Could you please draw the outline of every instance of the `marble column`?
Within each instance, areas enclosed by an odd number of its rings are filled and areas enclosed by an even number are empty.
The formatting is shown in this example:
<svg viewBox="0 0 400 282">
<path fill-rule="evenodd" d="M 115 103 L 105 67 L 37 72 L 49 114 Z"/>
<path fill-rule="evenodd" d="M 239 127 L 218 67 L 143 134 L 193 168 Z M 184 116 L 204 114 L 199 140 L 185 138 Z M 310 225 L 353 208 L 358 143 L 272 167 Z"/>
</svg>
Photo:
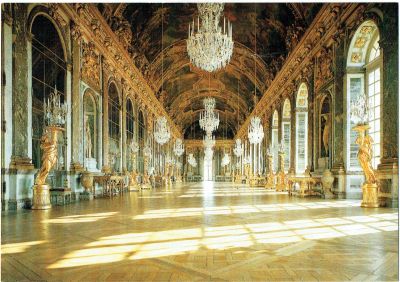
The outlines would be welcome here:
<svg viewBox="0 0 400 282">
<path fill-rule="evenodd" d="M 108 130 L 108 77 L 104 63 L 104 57 L 102 57 L 103 61 L 102 68 L 102 86 L 103 100 L 102 98 L 103 106 L 103 121 L 102 126 L 103 148 L 103 164 L 102 171 L 107 172 L 109 172 L 111 168 L 110 169 L 109 162 L 109 157 L 108 155 L 109 151 Z"/>
<path fill-rule="evenodd" d="M 332 124 L 333 128 L 332 133 L 333 141 L 331 157 L 333 165 L 331 170 L 336 180 L 333 188 L 340 199 L 345 197 L 346 183 L 344 160 L 345 150 L 345 140 L 346 136 L 344 133 L 346 129 L 345 126 L 345 118 L 346 114 L 344 106 L 346 102 L 347 97 L 344 91 L 344 79 L 346 71 L 346 63 L 347 55 L 345 51 L 345 47 L 344 40 L 339 40 L 334 47 L 334 56 L 333 60 L 334 64 L 334 80 L 332 100 Z"/>
<path fill-rule="evenodd" d="M 121 122 L 122 128 L 121 126 L 122 134 L 122 149 L 121 147 L 122 155 L 122 170 L 120 171 L 124 172 L 127 171 L 127 145 L 128 147 L 127 140 L 127 136 L 126 131 L 127 127 L 126 120 L 126 114 L 127 96 L 125 83 L 123 82 L 121 87 L 122 91 L 122 96 L 121 94 L 122 101 L 121 105 L 122 109 L 122 124 Z"/>
<path fill-rule="evenodd" d="M 70 167 L 71 171 L 79 172 L 83 170 L 84 158 L 82 136 L 83 132 L 82 101 L 81 96 L 80 77 L 81 69 L 80 65 L 81 61 L 80 55 L 80 38 L 72 38 L 72 85 L 71 104 L 72 126 L 71 130 L 72 146 L 71 166 Z"/>
<path fill-rule="evenodd" d="M 12 28 L 13 34 L 13 50 L 12 59 L 13 71 L 12 76 L 13 80 L 12 89 L 12 154 L 10 166 L 10 176 L 9 180 L 10 196 L 8 203 L 8 209 L 13 209 L 30 206 L 32 195 L 32 187 L 34 180 L 34 175 L 35 171 L 31 160 L 32 156 L 32 84 L 32 60 L 31 56 L 32 36 L 27 26 L 27 20 L 28 12 L 26 4 L 13 4 L 13 15 L 14 15 Z"/>
<path fill-rule="evenodd" d="M 382 7 L 384 14 L 384 20 L 379 24 L 380 36 L 379 44 L 381 49 L 381 55 L 383 60 L 382 78 L 382 86 L 381 133 L 381 163 L 378 167 L 380 182 L 380 191 L 391 196 L 381 201 L 381 205 L 396 207 L 398 206 L 398 125 L 399 120 L 398 109 L 399 90 L 398 71 L 398 8 L 397 4 L 388 4 Z"/>
</svg>

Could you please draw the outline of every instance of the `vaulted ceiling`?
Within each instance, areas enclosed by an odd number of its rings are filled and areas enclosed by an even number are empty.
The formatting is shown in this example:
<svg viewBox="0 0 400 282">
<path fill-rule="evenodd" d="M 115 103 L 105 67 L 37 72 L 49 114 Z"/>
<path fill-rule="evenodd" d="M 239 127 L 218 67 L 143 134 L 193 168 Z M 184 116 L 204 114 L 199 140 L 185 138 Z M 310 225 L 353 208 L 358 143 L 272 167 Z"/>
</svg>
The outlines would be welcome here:
<svg viewBox="0 0 400 282">
<path fill-rule="evenodd" d="M 279 71 L 285 59 L 320 9 L 323 4 L 307 3 L 226 3 L 224 7 L 224 15 L 233 25 L 234 52 L 228 67 L 213 73 L 205 72 L 191 65 L 186 49 L 188 25 L 198 14 L 196 3 L 140 3 L 120 4 L 112 3 L 96 5 L 114 31 L 129 27 L 131 39 L 127 47 L 137 66 L 144 73 L 157 96 L 175 123 L 183 128 L 185 138 L 199 138 L 203 134 L 198 125 L 199 111 L 203 108 L 202 99 L 210 95 L 216 99 L 216 109 L 220 115 L 220 127 L 216 134 L 216 138 L 232 138 L 238 129 Z M 255 49 L 257 54 L 255 59 Z"/>
</svg>

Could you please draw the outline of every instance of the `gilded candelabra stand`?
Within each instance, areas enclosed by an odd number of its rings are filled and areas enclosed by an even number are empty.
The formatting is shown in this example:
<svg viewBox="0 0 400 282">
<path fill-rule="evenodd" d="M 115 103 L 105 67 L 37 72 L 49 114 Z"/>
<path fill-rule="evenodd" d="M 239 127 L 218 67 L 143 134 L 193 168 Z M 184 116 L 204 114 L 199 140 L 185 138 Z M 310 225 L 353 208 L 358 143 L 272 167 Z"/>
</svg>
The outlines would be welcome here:
<svg viewBox="0 0 400 282">
<path fill-rule="evenodd" d="M 61 104 L 60 99 L 60 95 L 55 87 L 55 92 L 50 94 L 50 98 L 44 104 L 44 110 L 48 125 L 44 130 L 44 132 L 41 138 L 41 144 L 40 146 L 43 152 L 42 159 L 42 165 L 36 177 L 34 186 L 33 187 L 33 198 L 32 209 L 44 210 L 51 208 L 50 199 L 50 185 L 46 184 L 46 180 L 50 171 L 57 162 L 58 150 L 57 142 L 59 133 L 65 131 L 63 127 L 67 110 L 66 104 Z"/>
<path fill-rule="evenodd" d="M 250 180 L 252 176 L 251 173 L 251 168 L 249 163 L 245 163 L 244 167 L 245 173 L 246 184 L 250 184 Z"/>
<path fill-rule="evenodd" d="M 129 191 L 139 191 L 139 186 L 137 180 L 137 163 L 136 161 L 137 153 L 139 150 L 139 146 L 137 142 L 133 140 L 132 140 L 129 146 L 131 153 L 132 171 L 128 173 L 129 179 Z"/>
<path fill-rule="evenodd" d="M 372 157 L 372 146 L 373 142 L 372 137 L 368 135 L 367 130 L 370 128 L 368 124 L 360 124 L 352 128 L 359 133 L 355 143 L 359 145 L 358 158 L 360 165 L 364 172 L 365 176 L 365 181 L 362 187 L 363 194 L 361 207 L 375 208 L 379 207 L 378 192 L 378 188 L 377 179 L 371 163 Z"/>
<path fill-rule="evenodd" d="M 148 173 L 148 167 L 149 157 L 145 155 L 144 158 L 144 168 L 143 179 L 141 187 L 141 189 L 151 189 L 150 177 Z"/>
<path fill-rule="evenodd" d="M 273 157 L 272 152 L 267 154 L 268 156 L 268 172 L 265 187 L 267 189 L 275 189 L 275 175 L 273 171 Z"/>
<path fill-rule="evenodd" d="M 129 191 L 139 191 L 139 186 L 137 181 L 137 177 L 136 160 L 136 153 L 131 153 L 132 166 L 132 170 L 129 174 Z"/>
<path fill-rule="evenodd" d="M 278 150 L 279 158 L 279 171 L 277 174 L 277 178 L 276 191 L 285 191 L 285 177 L 286 179 L 284 167 L 285 163 L 284 158 L 285 156 L 284 145 L 283 141 L 282 141 L 279 146 L 279 152 Z"/>
<path fill-rule="evenodd" d="M 358 124 L 351 129 L 358 132 L 358 136 L 356 139 L 355 143 L 359 145 L 358 158 L 360 165 L 364 172 L 365 176 L 365 181 L 362 187 L 363 197 L 361 206 L 364 207 L 374 208 L 379 207 L 378 192 L 378 185 L 375 173 L 371 163 L 372 157 L 372 148 L 373 142 L 372 137 L 368 135 L 367 130 L 370 128 L 368 124 L 369 116 L 369 106 L 367 96 L 364 94 L 360 94 L 358 98 L 353 101 L 350 106 L 351 118 L 352 122 Z"/>
</svg>

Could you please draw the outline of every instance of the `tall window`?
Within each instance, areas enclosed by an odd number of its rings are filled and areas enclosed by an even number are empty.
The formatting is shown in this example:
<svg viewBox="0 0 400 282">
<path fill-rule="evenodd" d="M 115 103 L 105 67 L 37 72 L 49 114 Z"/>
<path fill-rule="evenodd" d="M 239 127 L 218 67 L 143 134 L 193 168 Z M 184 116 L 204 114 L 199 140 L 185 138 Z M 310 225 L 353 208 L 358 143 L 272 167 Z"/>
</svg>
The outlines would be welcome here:
<svg viewBox="0 0 400 282">
<path fill-rule="evenodd" d="M 52 22 L 44 16 L 40 15 L 34 19 L 31 31 L 33 36 L 32 43 L 32 161 L 35 168 L 39 168 L 41 164 L 41 156 L 40 141 L 45 124 L 43 102 L 48 99 L 50 93 L 54 91 L 56 86 L 58 92 L 61 93 L 61 102 L 64 102 L 66 67 L 63 47 L 56 29 Z M 58 147 L 59 154 L 56 169 L 64 169 L 64 163 L 66 151 L 66 143 L 62 134 L 59 134 Z"/>
<path fill-rule="evenodd" d="M 302 83 L 299 88 L 297 95 L 296 102 L 296 173 L 300 174 L 304 173 L 307 167 L 307 161 L 308 131 L 308 90 L 306 84 Z"/>
<path fill-rule="evenodd" d="M 285 155 L 284 159 L 285 163 L 284 164 L 285 172 L 289 171 L 290 165 L 290 156 L 291 126 L 291 109 L 290 100 L 286 99 L 283 106 L 282 124 L 283 140 L 285 148 Z"/>
<path fill-rule="evenodd" d="M 358 145 L 354 143 L 358 134 L 351 129 L 354 125 L 350 119 L 350 108 L 351 102 L 355 100 L 361 95 L 367 95 L 369 107 L 369 133 L 374 142 L 373 149 L 372 165 L 375 169 L 380 162 L 381 152 L 381 67 L 382 61 L 379 46 L 379 31 L 376 25 L 373 21 L 366 21 L 360 25 L 351 41 L 347 61 L 347 124 L 348 152 L 347 159 L 349 170 L 357 171 L 361 169 L 358 162 L 357 156 L 358 150 Z"/>
<path fill-rule="evenodd" d="M 138 170 L 140 173 L 144 173 L 144 163 L 143 156 L 144 158 L 143 151 L 145 144 L 145 129 L 144 118 L 142 110 L 139 111 L 138 120 L 138 136 L 139 144 L 140 150 L 139 148 L 138 165 Z"/>
<path fill-rule="evenodd" d="M 380 54 L 378 42 L 378 37 L 373 44 L 370 52 L 369 61 L 367 67 L 368 98 L 369 108 L 369 124 L 370 126 L 369 133 L 372 138 L 374 142 L 373 147 L 373 153 L 372 164 L 375 169 L 380 162 L 380 144 L 381 146 L 380 137 L 380 133 L 381 125 L 380 127 L 381 95 L 381 75 L 379 62 Z"/>
<path fill-rule="evenodd" d="M 279 144 L 278 135 L 279 119 L 277 110 L 275 110 L 273 116 L 273 120 L 272 125 L 273 125 L 272 129 L 272 133 L 271 140 L 273 148 L 273 167 L 275 172 L 277 172 L 278 168 L 278 148 Z"/>
<path fill-rule="evenodd" d="M 134 133 L 134 112 L 133 105 L 131 99 L 127 98 L 126 109 L 126 130 L 127 146 L 129 146 L 130 142 L 135 138 Z M 128 149 L 128 169 L 130 170 L 133 168 L 133 164 L 131 158 L 131 153 Z"/>
<path fill-rule="evenodd" d="M 120 171 L 120 153 L 121 155 L 120 146 L 121 139 L 120 124 L 120 101 L 118 92 L 116 87 L 114 83 L 111 83 L 109 87 L 108 96 L 108 117 L 109 139 L 109 156 L 110 166 L 116 171 Z"/>
</svg>

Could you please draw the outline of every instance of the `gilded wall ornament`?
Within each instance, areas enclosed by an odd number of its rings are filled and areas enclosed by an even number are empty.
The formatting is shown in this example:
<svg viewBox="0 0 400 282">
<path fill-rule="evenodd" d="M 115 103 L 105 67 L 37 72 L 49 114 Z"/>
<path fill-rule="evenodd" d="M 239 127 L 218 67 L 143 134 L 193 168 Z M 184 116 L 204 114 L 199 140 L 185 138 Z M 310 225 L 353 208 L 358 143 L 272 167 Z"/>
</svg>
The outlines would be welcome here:
<svg viewBox="0 0 400 282">
<path fill-rule="evenodd" d="M 60 26 L 65 27 L 67 23 L 61 15 L 60 16 L 59 9 L 59 4 L 55 4 L 51 3 L 53 4 L 49 4 L 49 14 Z"/>
<path fill-rule="evenodd" d="M 331 48 L 327 48 L 329 49 L 323 49 L 321 56 L 319 58 L 317 68 L 315 83 L 315 89 L 318 89 L 331 79 L 333 78 L 333 72 L 332 68 L 333 62 L 333 53 Z"/>
<path fill-rule="evenodd" d="M 96 89 L 99 89 L 100 85 L 100 71 L 99 56 L 96 54 L 94 45 L 93 41 L 88 43 L 84 43 L 83 45 L 82 60 L 82 79 L 86 82 L 91 85 Z"/>
</svg>

